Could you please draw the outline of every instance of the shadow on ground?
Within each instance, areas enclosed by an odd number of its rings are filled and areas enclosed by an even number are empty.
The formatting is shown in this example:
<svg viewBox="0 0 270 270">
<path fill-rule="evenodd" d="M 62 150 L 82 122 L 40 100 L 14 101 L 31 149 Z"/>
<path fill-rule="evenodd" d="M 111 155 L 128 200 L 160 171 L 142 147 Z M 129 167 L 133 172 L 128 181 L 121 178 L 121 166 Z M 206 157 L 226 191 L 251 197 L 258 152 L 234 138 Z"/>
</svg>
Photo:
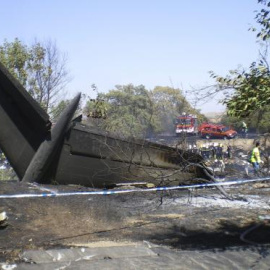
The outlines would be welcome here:
<svg viewBox="0 0 270 270">
<path fill-rule="evenodd" d="M 204 230 L 190 230 L 185 227 L 181 226 L 176 226 L 172 227 L 170 232 L 164 232 L 160 234 L 151 235 L 148 240 L 154 243 L 161 244 L 161 243 L 170 246 L 174 248 L 203 250 L 204 249 L 227 249 L 231 247 L 236 247 L 240 249 L 250 245 L 259 246 L 266 245 L 269 249 L 270 243 L 270 224 L 258 223 L 252 223 L 242 227 L 237 226 L 229 222 L 224 222 L 218 229 L 214 231 L 208 232 Z"/>
</svg>

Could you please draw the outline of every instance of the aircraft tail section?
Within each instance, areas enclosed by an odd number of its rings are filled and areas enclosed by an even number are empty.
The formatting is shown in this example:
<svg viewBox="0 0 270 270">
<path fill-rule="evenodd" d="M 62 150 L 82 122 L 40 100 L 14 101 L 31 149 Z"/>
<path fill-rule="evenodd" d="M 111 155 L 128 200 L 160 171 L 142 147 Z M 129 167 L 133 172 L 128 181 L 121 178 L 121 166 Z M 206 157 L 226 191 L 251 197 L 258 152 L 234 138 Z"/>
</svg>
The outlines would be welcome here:
<svg viewBox="0 0 270 270">
<path fill-rule="evenodd" d="M 5 154 L 20 179 L 22 178 L 35 153 L 50 131 L 51 123 L 49 119 L 49 116 L 24 88 L 8 71 L 0 62 L 0 148 Z"/>
</svg>

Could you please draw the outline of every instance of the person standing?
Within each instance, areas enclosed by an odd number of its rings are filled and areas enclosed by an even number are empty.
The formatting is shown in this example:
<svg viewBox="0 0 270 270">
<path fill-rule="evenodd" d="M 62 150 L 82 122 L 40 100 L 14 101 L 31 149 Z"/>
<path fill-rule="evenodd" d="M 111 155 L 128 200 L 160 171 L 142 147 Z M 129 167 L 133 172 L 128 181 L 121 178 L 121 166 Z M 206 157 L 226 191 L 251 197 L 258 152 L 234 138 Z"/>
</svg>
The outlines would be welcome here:
<svg viewBox="0 0 270 270">
<path fill-rule="evenodd" d="M 227 158 L 230 159 L 232 158 L 231 147 L 229 144 L 227 147 Z"/>
<path fill-rule="evenodd" d="M 247 125 L 243 120 L 242 122 L 242 133 L 244 138 L 246 138 L 247 132 L 248 130 Z"/>
<path fill-rule="evenodd" d="M 223 145 L 220 143 L 219 143 L 216 149 L 216 157 L 218 160 L 222 160 L 223 158 Z"/>
<path fill-rule="evenodd" d="M 255 146 L 252 150 L 250 161 L 252 164 L 254 171 L 255 175 L 257 173 L 260 167 L 260 165 L 259 165 L 261 162 L 259 147 L 260 147 L 260 142 L 256 142 Z"/>
<path fill-rule="evenodd" d="M 213 148 L 213 155 L 214 159 L 217 159 L 217 149 L 219 144 L 218 143 L 214 143 Z"/>
<path fill-rule="evenodd" d="M 205 159 L 207 158 L 206 153 L 206 145 L 204 144 L 202 144 L 201 149 L 201 154 L 204 160 Z"/>
</svg>

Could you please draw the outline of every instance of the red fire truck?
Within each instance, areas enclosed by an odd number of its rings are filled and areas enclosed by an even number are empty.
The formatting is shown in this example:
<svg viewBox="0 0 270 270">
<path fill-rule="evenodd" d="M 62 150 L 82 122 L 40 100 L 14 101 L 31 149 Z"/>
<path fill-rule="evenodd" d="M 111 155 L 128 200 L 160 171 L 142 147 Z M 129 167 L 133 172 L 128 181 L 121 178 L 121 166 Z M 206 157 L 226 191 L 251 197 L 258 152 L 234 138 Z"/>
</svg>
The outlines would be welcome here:
<svg viewBox="0 0 270 270">
<path fill-rule="evenodd" d="M 197 116 L 195 115 L 190 115 L 183 113 L 183 114 L 177 117 L 175 121 L 175 130 L 176 136 L 180 136 L 181 134 L 196 135 L 198 134 L 198 123 Z"/>
</svg>

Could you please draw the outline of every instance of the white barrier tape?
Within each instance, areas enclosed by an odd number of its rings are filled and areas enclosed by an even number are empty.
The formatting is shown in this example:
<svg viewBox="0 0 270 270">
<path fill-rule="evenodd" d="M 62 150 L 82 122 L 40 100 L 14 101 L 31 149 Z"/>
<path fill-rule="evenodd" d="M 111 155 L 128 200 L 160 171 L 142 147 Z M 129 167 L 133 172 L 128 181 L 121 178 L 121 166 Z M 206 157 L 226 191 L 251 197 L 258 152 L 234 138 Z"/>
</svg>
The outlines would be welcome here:
<svg viewBox="0 0 270 270">
<path fill-rule="evenodd" d="M 48 197 L 61 197 L 65 196 L 86 195 L 105 195 L 118 194 L 138 192 L 150 192 L 157 191 L 176 190 L 183 189 L 200 188 L 204 187 L 225 186 L 241 184 L 249 183 L 253 182 L 268 181 L 270 180 L 270 176 L 266 178 L 246 179 L 222 182 L 188 185 L 179 186 L 165 187 L 160 187 L 144 189 L 140 189 L 118 190 L 107 190 L 99 191 L 79 192 L 75 192 L 57 193 L 53 193 L 31 194 L 22 194 L 4 195 L 0 195 L 0 199 L 15 198 L 25 198 Z"/>
</svg>

